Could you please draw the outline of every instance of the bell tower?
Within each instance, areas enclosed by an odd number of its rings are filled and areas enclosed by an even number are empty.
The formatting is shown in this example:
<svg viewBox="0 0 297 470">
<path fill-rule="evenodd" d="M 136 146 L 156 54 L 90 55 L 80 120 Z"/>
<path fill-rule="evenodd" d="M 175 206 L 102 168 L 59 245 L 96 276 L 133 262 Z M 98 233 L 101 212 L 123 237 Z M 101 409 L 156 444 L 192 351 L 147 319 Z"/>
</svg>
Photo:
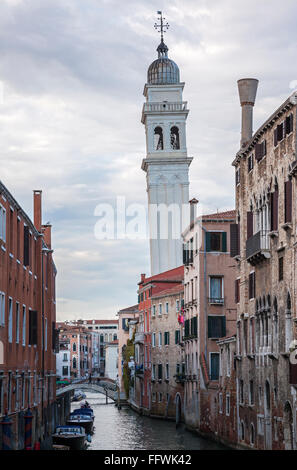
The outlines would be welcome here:
<svg viewBox="0 0 297 470">
<path fill-rule="evenodd" d="M 168 48 L 164 42 L 164 32 L 169 27 L 161 13 L 158 11 L 160 23 L 154 26 L 161 31 L 161 42 L 157 49 L 158 58 L 150 65 L 144 90 L 145 101 L 142 113 L 142 122 L 145 126 L 147 155 L 142 164 L 142 169 L 146 172 L 150 237 L 151 276 L 183 265 L 181 234 L 186 225 L 185 214 L 189 199 L 189 180 L 188 173 L 192 158 L 188 158 L 186 143 L 186 122 L 188 114 L 187 103 L 183 101 L 183 95 L 184 83 L 180 81 L 180 75 L 178 66 L 174 61 L 168 58 Z"/>
</svg>

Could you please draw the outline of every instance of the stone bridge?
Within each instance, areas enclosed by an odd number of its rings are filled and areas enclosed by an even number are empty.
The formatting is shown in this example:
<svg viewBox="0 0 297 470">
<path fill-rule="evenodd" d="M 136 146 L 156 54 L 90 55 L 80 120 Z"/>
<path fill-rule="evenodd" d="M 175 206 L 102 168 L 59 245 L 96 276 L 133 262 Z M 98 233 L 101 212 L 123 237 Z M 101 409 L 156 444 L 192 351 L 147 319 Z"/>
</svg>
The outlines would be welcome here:
<svg viewBox="0 0 297 470">
<path fill-rule="evenodd" d="M 58 397 L 70 391 L 75 390 L 80 390 L 91 391 L 102 394 L 106 395 L 111 399 L 115 401 L 118 399 L 117 386 L 109 382 L 103 382 L 96 383 L 80 382 L 73 383 L 64 387 L 58 388 L 56 391 L 56 396 Z"/>
</svg>

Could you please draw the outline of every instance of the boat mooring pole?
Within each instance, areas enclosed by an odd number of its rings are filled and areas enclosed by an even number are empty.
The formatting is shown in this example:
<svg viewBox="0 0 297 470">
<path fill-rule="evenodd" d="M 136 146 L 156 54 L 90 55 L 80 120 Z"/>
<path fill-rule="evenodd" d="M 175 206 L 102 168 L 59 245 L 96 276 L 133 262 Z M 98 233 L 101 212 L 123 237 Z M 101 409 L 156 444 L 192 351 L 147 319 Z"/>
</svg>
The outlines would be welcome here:
<svg viewBox="0 0 297 470">
<path fill-rule="evenodd" d="M 107 389 L 106 390 L 106 404 L 108 404 L 108 400 Z"/>
</svg>

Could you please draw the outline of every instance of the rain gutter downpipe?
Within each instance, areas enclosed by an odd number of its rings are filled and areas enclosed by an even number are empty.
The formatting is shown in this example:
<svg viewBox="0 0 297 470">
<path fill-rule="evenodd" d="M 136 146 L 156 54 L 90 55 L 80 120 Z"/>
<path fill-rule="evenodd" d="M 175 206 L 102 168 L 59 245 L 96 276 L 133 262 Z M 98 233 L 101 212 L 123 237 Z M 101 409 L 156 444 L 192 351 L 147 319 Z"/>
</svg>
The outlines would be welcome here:
<svg viewBox="0 0 297 470">
<path fill-rule="evenodd" d="M 202 220 L 201 227 L 204 232 L 204 283 L 204 306 L 205 326 L 204 330 L 205 332 L 205 344 L 204 351 L 206 364 L 208 365 L 207 350 L 207 340 L 208 332 L 207 311 L 207 267 L 206 246 L 206 237 L 207 231 L 203 226 L 203 222 Z"/>
</svg>

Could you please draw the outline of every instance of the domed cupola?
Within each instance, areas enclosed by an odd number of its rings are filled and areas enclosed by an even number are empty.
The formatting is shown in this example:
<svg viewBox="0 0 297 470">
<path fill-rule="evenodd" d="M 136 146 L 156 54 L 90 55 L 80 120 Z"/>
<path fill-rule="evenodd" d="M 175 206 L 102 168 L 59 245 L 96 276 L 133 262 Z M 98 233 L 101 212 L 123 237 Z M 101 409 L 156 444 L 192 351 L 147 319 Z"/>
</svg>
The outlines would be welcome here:
<svg viewBox="0 0 297 470">
<path fill-rule="evenodd" d="M 179 69 L 176 63 L 172 60 L 168 58 L 168 48 L 164 42 L 162 37 L 160 44 L 157 49 L 158 54 L 158 58 L 151 64 L 148 70 L 148 79 L 147 77 L 148 84 L 159 85 L 174 84 L 180 82 L 180 78 Z"/>
</svg>

